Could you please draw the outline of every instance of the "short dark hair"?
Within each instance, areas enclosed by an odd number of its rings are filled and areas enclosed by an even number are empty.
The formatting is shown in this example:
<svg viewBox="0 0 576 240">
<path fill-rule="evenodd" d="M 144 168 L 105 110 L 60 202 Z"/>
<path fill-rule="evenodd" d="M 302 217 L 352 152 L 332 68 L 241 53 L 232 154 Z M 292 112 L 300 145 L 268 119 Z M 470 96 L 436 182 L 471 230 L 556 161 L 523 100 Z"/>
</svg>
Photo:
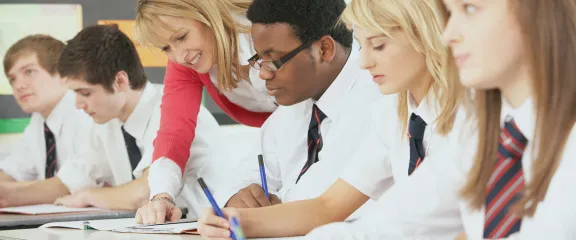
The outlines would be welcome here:
<svg viewBox="0 0 576 240">
<path fill-rule="evenodd" d="M 333 39 L 347 49 L 351 49 L 353 39 L 352 32 L 343 24 L 339 22 L 339 18 L 346 6 L 345 0 L 254 0 L 247 12 L 247 17 L 254 25 L 255 23 L 264 24 L 287 23 L 293 28 L 296 35 L 304 43 L 315 41 L 326 35 L 330 35 Z"/>
<path fill-rule="evenodd" d="M 63 42 L 48 35 L 40 34 L 36 34 L 27 36 L 19 40 L 8 49 L 4 57 L 3 64 L 6 76 L 18 59 L 27 54 L 36 54 L 39 65 L 50 74 L 53 75 L 57 73 L 57 68 L 58 60 L 65 46 Z"/>
<path fill-rule="evenodd" d="M 131 89 L 141 89 L 146 85 L 147 78 L 135 47 L 131 40 L 123 33 L 119 29 L 117 25 L 96 25 L 87 27 L 81 31 L 72 39 L 68 42 L 61 55 L 58 68 L 61 77 L 84 78 L 88 83 L 101 85 L 108 91 L 113 91 L 112 87 L 116 74 L 121 71 L 126 71 L 130 82 Z"/>
</svg>

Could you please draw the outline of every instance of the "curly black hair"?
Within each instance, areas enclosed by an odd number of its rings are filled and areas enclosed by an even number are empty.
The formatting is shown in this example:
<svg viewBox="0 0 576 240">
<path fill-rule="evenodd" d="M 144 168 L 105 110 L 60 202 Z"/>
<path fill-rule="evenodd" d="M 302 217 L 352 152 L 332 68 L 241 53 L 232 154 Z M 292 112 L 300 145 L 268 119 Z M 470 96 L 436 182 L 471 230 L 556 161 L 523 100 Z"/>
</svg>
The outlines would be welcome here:
<svg viewBox="0 0 576 240">
<path fill-rule="evenodd" d="M 287 23 L 293 28 L 296 36 L 304 43 L 317 40 L 326 35 L 330 35 L 333 39 L 347 49 L 351 49 L 353 40 L 352 33 L 344 24 L 340 24 L 338 20 L 346 5 L 345 0 L 254 0 L 247 12 L 247 18 L 253 23 L 264 24 Z"/>
</svg>

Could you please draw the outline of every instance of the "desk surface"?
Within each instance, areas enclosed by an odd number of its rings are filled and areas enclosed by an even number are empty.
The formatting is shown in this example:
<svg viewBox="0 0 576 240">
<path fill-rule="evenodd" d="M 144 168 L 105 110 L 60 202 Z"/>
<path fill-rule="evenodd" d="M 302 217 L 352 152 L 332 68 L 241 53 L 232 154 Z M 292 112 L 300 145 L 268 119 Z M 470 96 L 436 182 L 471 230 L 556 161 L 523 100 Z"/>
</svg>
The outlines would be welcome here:
<svg viewBox="0 0 576 240">
<path fill-rule="evenodd" d="M 172 235 L 150 234 L 117 233 L 105 231 L 81 230 L 59 229 L 27 229 L 25 230 L 20 230 L 0 231 L 0 240 L 17 240 L 26 239 L 41 240 L 100 240 L 104 239 L 109 240 L 182 240 L 198 240 L 203 239 L 199 236 L 193 235 Z M 282 240 L 287 239 L 298 239 L 298 237 L 294 238 L 282 238 Z"/>
<path fill-rule="evenodd" d="M 70 221 L 93 220 L 105 219 L 126 218 L 132 218 L 135 216 L 135 212 L 121 211 L 99 211 L 97 212 L 67 213 L 54 214 L 32 215 L 10 214 L 0 214 L 0 229 L 7 229 L 24 228 L 37 227 L 44 224 L 52 222 L 65 222 Z"/>
</svg>

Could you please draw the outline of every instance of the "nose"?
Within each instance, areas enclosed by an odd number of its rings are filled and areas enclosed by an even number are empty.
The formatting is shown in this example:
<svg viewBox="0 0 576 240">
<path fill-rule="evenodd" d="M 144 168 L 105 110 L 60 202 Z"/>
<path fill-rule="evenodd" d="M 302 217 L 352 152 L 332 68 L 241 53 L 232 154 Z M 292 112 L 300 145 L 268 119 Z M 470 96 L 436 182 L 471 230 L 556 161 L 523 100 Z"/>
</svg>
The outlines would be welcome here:
<svg viewBox="0 0 576 240">
<path fill-rule="evenodd" d="M 369 70 L 373 68 L 375 64 L 375 63 L 365 48 L 364 50 L 364 48 L 360 50 L 360 68 L 362 69 Z"/>
<path fill-rule="evenodd" d="M 259 77 L 264 80 L 270 80 L 274 78 L 275 74 L 274 72 L 267 70 L 265 70 L 267 69 L 262 67 L 259 71 Z"/>
<path fill-rule="evenodd" d="M 12 87 L 17 91 L 22 91 L 27 89 L 28 87 L 28 83 L 22 79 L 20 78 L 16 78 L 18 79 L 14 79 L 12 83 Z"/>
<path fill-rule="evenodd" d="M 448 22 L 446 26 L 442 35 L 442 40 L 445 45 L 451 47 L 458 42 L 461 35 L 456 27 L 452 18 L 452 17 L 448 19 Z"/>
<path fill-rule="evenodd" d="M 187 63 L 186 60 L 188 56 L 189 52 L 190 51 L 179 49 L 173 48 L 173 50 L 176 60 L 176 62 L 180 64 L 184 64 Z"/>
<path fill-rule="evenodd" d="M 76 95 L 76 100 L 75 104 L 77 109 L 80 109 L 85 110 L 86 106 L 86 105 L 80 98 L 80 96 Z"/>
</svg>

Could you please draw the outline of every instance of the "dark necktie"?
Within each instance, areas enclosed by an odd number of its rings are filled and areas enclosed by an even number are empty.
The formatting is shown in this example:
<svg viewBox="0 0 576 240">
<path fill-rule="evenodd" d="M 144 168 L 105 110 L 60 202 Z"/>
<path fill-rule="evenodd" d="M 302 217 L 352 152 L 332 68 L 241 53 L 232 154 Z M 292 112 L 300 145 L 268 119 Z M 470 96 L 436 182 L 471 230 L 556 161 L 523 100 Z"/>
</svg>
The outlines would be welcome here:
<svg viewBox="0 0 576 240">
<path fill-rule="evenodd" d="M 409 140 L 410 148 L 410 160 L 409 164 L 408 175 L 411 175 L 416 168 L 421 164 L 425 157 L 425 150 L 423 144 L 423 139 L 425 131 L 427 124 L 421 117 L 413 113 L 412 113 L 410 117 L 408 131 Z"/>
<path fill-rule="evenodd" d="M 54 177 L 56 170 L 57 160 L 56 143 L 54 135 L 52 132 L 44 122 L 44 132 L 46 148 L 46 164 L 45 177 L 46 179 Z"/>
<path fill-rule="evenodd" d="M 504 127 L 501 131 L 496 162 L 487 187 L 487 195 L 485 205 L 485 213 L 484 238 L 490 239 L 505 238 L 511 234 L 520 230 L 521 222 L 521 218 L 509 211 L 510 206 L 514 205 L 519 199 L 524 188 L 524 179 L 522 167 L 522 157 L 528 141 L 519 130 L 513 120 L 505 123 Z"/>
<path fill-rule="evenodd" d="M 297 179 L 296 184 L 304 174 L 311 166 L 313 164 L 318 161 L 318 153 L 322 150 L 323 142 L 322 137 L 320 131 L 320 125 L 327 116 L 318 108 L 316 104 L 314 104 L 313 107 L 311 119 L 309 126 L 308 135 L 308 156 L 307 161 L 301 171 Z"/>
<path fill-rule="evenodd" d="M 136 139 L 131 135 L 122 127 L 122 131 L 124 138 L 125 143 L 131 166 L 133 172 L 135 170 L 142 157 L 140 150 L 137 145 L 136 143 Z"/>
</svg>

